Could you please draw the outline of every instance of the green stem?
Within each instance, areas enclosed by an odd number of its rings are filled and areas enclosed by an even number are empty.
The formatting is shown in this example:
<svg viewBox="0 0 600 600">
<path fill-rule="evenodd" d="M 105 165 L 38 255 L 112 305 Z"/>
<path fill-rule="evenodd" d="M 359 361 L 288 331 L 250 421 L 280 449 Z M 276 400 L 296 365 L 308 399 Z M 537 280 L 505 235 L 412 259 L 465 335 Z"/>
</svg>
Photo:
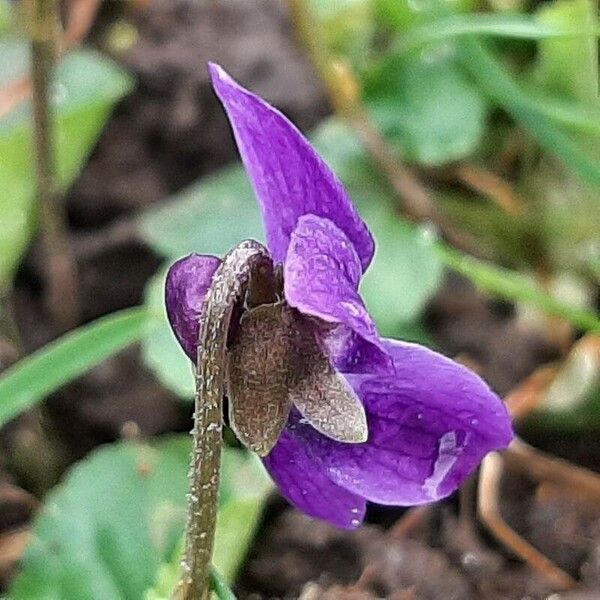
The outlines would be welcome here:
<svg viewBox="0 0 600 600">
<path fill-rule="evenodd" d="M 188 600 L 208 600 L 210 592 L 211 565 L 216 526 L 222 442 L 222 426 L 223 398 L 225 390 L 227 338 L 233 309 L 236 304 L 244 301 L 252 283 L 252 289 L 261 289 L 266 281 L 274 284 L 273 264 L 266 249 L 259 242 L 247 241 L 240 244 L 227 255 L 215 275 L 204 302 L 201 319 L 197 362 L 196 395 L 193 435 L 193 453 L 190 474 L 190 492 L 188 498 L 188 519 L 186 533 L 186 549 L 183 564 L 183 577 L 176 596 Z"/>
</svg>

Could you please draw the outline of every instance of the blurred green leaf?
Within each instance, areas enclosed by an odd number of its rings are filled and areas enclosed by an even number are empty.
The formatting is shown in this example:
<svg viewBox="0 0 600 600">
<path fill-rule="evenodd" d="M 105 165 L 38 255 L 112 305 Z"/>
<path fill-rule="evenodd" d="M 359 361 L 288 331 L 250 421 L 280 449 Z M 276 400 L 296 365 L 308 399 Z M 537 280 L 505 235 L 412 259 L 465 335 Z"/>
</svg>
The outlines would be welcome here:
<svg viewBox="0 0 600 600">
<path fill-rule="evenodd" d="M 376 12 L 379 21 L 386 26 L 403 32 L 411 26 L 434 18 L 439 15 L 476 10 L 477 0 L 447 0 L 440 2 L 429 0 L 374 0 Z"/>
<path fill-rule="evenodd" d="M 211 581 L 212 589 L 215 594 L 219 600 L 236 600 L 236 597 L 225 582 L 217 571 L 214 568 L 211 573 Z"/>
<path fill-rule="evenodd" d="M 569 132 L 571 140 L 586 150 L 586 154 L 593 157 L 600 165 L 600 100 L 598 94 L 599 73 L 598 62 L 598 39 L 585 31 L 593 25 L 598 26 L 597 5 L 588 0 L 558 0 L 541 8 L 538 15 L 540 22 L 561 26 L 579 27 L 581 35 L 563 39 L 544 40 L 539 45 L 532 78 L 541 89 L 559 99 L 554 105 L 552 115 L 559 118 L 573 114 L 573 109 L 565 114 L 561 102 L 568 103 L 578 108 L 577 112 L 595 127 L 578 127 L 571 120 Z M 564 207 L 571 211 L 573 216 L 572 223 L 580 223 L 583 216 L 600 214 L 596 209 L 598 189 L 582 188 L 574 194 L 573 186 L 569 185 L 568 178 L 545 165 L 540 165 L 539 169 L 531 175 L 538 189 L 546 196 L 551 195 L 553 190 L 561 187 L 566 201 L 551 203 L 553 209 Z M 591 239 L 597 238 L 597 230 Z M 560 242 L 561 235 L 554 239 Z M 543 101 L 540 106 L 547 108 Z"/>
<path fill-rule="evenodd" d="M 19 38 L 7 37 L 0 40 L 0 87 L 4 87 L 17 79 L 27 76 L 30 62 L 29 51 L 29 45 Z"/>
<path fill-rule="evenodd" d="M 50 494 L 34 526 L 34 537 L 27 549 L 23 562 L 23 568 L 10 593 L 11 599 L 93 600 L 115 598 L 139 600 L 154 580 L 159 564 L 171 556 L 181 537 L 186 518 L 185 500 L 188 487 L 187 472 L 190 450 L 190 440 L 186 435 L 164 439 L 152 446 L 129 442 L 123 442 L 100 448 L 72 468 L 65 481 Z"/>
<path fill-rule="evenodd" d="M 582 36 L 582 28 L 580 24 L 567 22 L 542 19 L 529 15 L 511 14 L 471 13 L 469 14 L 456 14 L 426 21 L 411 28 L 401 36 L 398 43 L 395 47 L 398 52 L 408 52 L 420 49 L 434 42 L 438 42 L 459 36 L 473 34 L 484 36 L 539 40 L 550 38 L 557 44 L 569 43 L 573 39 Z M 584 30 L 591 36 L 598 36 L 600 31 L 595 23 L 590 22 Z"/>
<path fill-rule="evenodd" d="M 0 37 L 5 35 L 10 34 L 11 30 L 14 26 L 14 16 L 13 11 L 14 11 L 12 3 L 8 0 L 0 0 Z M 2 70 L 0 67 L 0 74 Z"/>
<path fill-rule="evenodd" d="M 553 120 L 555 124 L 568 128 L 574 133 L 582 133 L 591 134 L 600 140 L 600 106 L 571 101 L 539 93 L 537 90 L 531 90 L 531 102 L 535 104 L 540 113 Z"/>
<path fill-rule="evenodd" d="M 261 462 L 255 454 L 227 448 L 223 458 L 220 504 L 213 560 L 214 567 L 227 584 L 232 584 L 247 552 L 259 522 L 265 501 L 273 486 Z"/>
<path fill-rule="evenodd" d="M 364 90 L 366 103 L 379 127 L 396 146 L 407 160 L 427 165 L 439 165 L 463 158 L 473 152 L 477 147 L 484 131 L 487 108 L 483 97 L 467 78 L 447 50 L 433 48 L 426 54 L 399 54 L 388 57 L 366 77 Z"/>
<path fill-rule="evenodd" d="M 57 167 L 60 182 L 65 189 L 71 184 L 96 141 L 99 134 L 116 101 L 131 89 L 131 80 L 119 67 L 96 52 L 81 50 L 66 57 L 58 67 L 54 89 L 56 108 L 55 131 L 56 135 Z M 30 102 L 25 102 L 10 113 L 0 124 L 0 186 L 2 193 L 0 200 L 0 288 L 8 284 L 34 230 L 36 218 L 34 153 L 32 143 Z M 24 51 L 21 44 L 21 50 L 15 50 L 14 63 L 19 62 Z"/>
<path fill-rule="evenodd" d="M 142 308 L 134 308 L 120 311 L 101 318 L 68 333 L 13 365 L 0 375 L 0 426 L 40 401 L 52 392 L 74 379 L 116 352 L 143 338 L 154 324 L 147 310 Z"/>
<path fill-rule="evenodd" d="M 266 498 L 272 486 L 266 472 L 255 455 L 230 448 L 225 448 L 223 457 L 220 498 L 220 505 L 213 560 L 214 567 L 212 578 L 213 588 L 218 597 L 226 599 L 234 598 L 228 586 L 232 584 L 250 545 Z M 184 544 L 183 538 L 169 560 L 158 568 L 155 586 L 146 591 L 145 600 L 169 600 L 180 579 L 181 573 L 180 565 Z"/>
<path fill-rule="evenodd" d="M 323 155 L 345 184 L 361 214 L 367 223 L 376 241 L 376 255 L 366 274 L 361 289 L 367 305 L 383 335 L 398 336 L 409 321 L 414 321 L 421 313 L 426 303 L 441 284 L 443 269 L 429 235 L 403 219 L 398 214 L 392 193 L 372 164 L 356 135 L 349 126 L 335 119 L 330 119 L 319 127 L 312 139 L 316 147 Z"/>
<path fill-rule="evenodd" d="M 375 32 L 374 10 L 373 9 L 372 0 L 338 0 L 334 2 L 327 0 L 308 0 L 308 6 L 319 25 L 323 41 L 331 53 L 348 57 L 356 66 L 364 63 L 368 53 L 369 46 Z"/>
<path fill-rule="evenodd" d="M 34 526 L 34 537 L 25 554 L 22 571 L 10 592 L 10 599 L 63 600 L 79 600 L 161 598 L 161 591 L 178 580 L 178 574 L 161 580 L 161 589 L 155 594 L 157 577 L 163 565 L 177 562 L 186 520 L 186 500 L 191 437 L 183 435 L 166 437 L 152 445 L 130 442 L 122 442 L 102 447 L 71 469 L 64 483 L 51 492 Z M 220 510 L 225 510 L 234 503 L 244 501 L 253 504 L 254 512 L 250 515 L 243 503 L 238 505 L 251 519 L 236 522 L 238 543 L 223 563 L 232 578 L 242 559 L 256 525 L 258 515 L 271 486 L 259 460 L 243 451 L 226 449 L 223 456 L 222 484 Z M 233 537 L 219 524 L 217 541 Z M 216 568 L 223 573 L 216 560 Z"/>
<path fill-rule="evenodd" d="M 502 107 L 516 120 L 533 134 L 541 146 L 549 153 L 557 156 L 585 181 L 596 186 L 600 186 L 600 162 L 572 140 L 569 136 L 555 126 L 539 109 L 536 104 L 524 90 L 517 84 L 491 52 L 478 39 L 466 37 L 456 41 L 462 63 L 483 91 L 495 102 Z"/>
<path fill-rule="evenodd" d="M 161 271 L 150 280 L 146 286 L 144 305 L 150 314 L 156 317 L 157 325 L 150 330 L 143 340 L 142 345 L 142 355 L 145 362 L 153 371 L 161 383 L 181 397 L 190 401 L 194 399 L 194 376 L 191 362 L 181 349 L 173 333 L 166 317 L 164 299 L 165 271 Z"/>
<path fill-rule="evenodd" d="M 148 210 L 143 213 L 138 223 L 141 235 L 150 245 L 165 256 L 172 259 L 194 252 L 209 254 L 223 255 L 242 240 L 249 238 L 263 240 L 261 217 L 247 176 L 240 165 L 221 170 L 216 174 L 205 178 L 175 196 L 166 204 Z"/>
<path fill-rule="evenodd" d="M 446 265 L 469 279 L 479 288 L 498 297 L 514 301 L 524 302 L 545 312 L 565 319 L 583 330 L 592 331 L 600 331 L 600 315 L 590 310 L 583 309 L 566 304 L 539 289 L 524 274 L 481 261 L 442 244 L 437 246 L 439 255 Z"/>
<path fill-rule="evenodd" d="M 402 326 L 418 318 L 424 307 L 425 302 L 435 293 L 441 282 L 443 270 L 441 262 L 436 254 L 432 237 L 424 230 L 420 230 L 399 217 L 386 206 L 379 204 L 378 210 L 369 212 L 369 223 L 373 231 L 377 232 L 378 246 L 373 264 L 367 272 L 361 288 L 361 292 L 383 335 L 396 336 L 402 331 Z"/>
<path fill-rule="evenodd" d="M 536 59 L 535 79 L 548 90 L 566 98 L 598 106 L 598 45 L 597 32 L 598 26 L 597 3 L 587 0 L 558 0 L 540 7 L 537 18 L 539 23 L 546 27 L 567 28 L 578 31 L 578 35 L 544 40 L 540 42 Z"/>
</svg>

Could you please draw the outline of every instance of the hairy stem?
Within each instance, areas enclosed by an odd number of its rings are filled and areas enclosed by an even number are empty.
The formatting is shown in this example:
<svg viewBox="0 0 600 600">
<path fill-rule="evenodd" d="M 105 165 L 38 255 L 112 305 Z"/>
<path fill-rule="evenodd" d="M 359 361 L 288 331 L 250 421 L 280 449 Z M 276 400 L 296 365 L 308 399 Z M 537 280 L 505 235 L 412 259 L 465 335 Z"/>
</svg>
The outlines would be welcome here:
<svg viewBox="0 0 600 600">
<path fill-rule="evenodd" d="M 78 323 L 79 309 L 76 265 L 68 241 L 55 164 L 55 144 L 51 103 L 51 86 L 58 48 L 59 16 L 57 0 L 29 0 L 26 4 L 28 11 L 28 21 L 31 39 L 31 71 L 33 92 L 34 138 L 41 229 L 46 256 L 47 307 L 59 331 L 65 331 Z"/>
<path fill-rule="evenodd" d="M 222 420 L 225 385 L 227 340 L 232 313 L 235 305 L 244 300 L 250 289 L 255 297 L 257 293 L 265 299 L 268 288 L 274 291 L 273 265 L 267 250 L 259 242 L 247 241 L 240 244 L 228 254 L 214 276 L 212 284 L 206 296 L 200 321 L 200 331 L 197 362 L 196 395 L 193 435 L 193 452 L 190 475 L 190 491 L 188 499 L 188 518 L 186 534 L 186 547 L 183 565 L 183 577 L 177 596 L 187 600 L 207 600 L 209 596 L 210 573 L 218 506 L 219 479 L 222 444 Z"/>
</svg>

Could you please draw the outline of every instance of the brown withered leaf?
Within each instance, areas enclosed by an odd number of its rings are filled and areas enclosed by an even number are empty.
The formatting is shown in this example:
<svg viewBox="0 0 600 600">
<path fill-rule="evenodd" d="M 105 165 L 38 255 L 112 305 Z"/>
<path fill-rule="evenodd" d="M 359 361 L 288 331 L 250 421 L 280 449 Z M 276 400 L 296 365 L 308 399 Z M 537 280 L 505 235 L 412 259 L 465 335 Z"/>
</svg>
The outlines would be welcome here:
<svg viewBox="0 0 600 600">
<path fill-rule="evenodd" d="M 249 311 L 242 317 L 237 335 L 228 352 L 228 387 L 230 424 L 242 443 L 263 457 L 272 449 L 285 425 L 292 403 L 296 405 L 307 421 L 319 431 L 331 438 L 350 443 L 365 442 L 368 433 L 365 413 L 361 403 L 343 377 L 336 372 L 317 343 L 313 334 L 299 316 L 284 303 L 259 306 Z"/>
<path fill-rule="evenodd" d="M 291 406 L 289 390 L 293 383 L 294 362 L 290 360 L 297 338 L 293 320 L 283 304 L 265 304 L 250 310 L 242 316 L 237 333 L 228 353 L 228 377 L 229 415 L 230 425 L 242 443 L 251 450 L 262 456 L 268 454 L 276 442 L 286 423 Z"/>
</svg>

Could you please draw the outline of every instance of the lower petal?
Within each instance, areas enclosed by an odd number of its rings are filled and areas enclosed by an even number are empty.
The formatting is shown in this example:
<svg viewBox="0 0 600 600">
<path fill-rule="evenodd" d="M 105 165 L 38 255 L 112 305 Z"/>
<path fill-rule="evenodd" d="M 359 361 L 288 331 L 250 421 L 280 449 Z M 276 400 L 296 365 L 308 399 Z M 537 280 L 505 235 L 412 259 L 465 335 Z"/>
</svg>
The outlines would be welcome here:
<svg viewBox="0 0 600 600">
<path fill-rule="evenodd" d="M 308 455 L 302 443 L 286 429 L 269 455 L 263 459 L 264 464 L 285 498 L 298 509 L 310 516 L 324 520 L 336 526 L 346 529 L 353 529 L 359 526 L 365 516 L 366 503 L 363 498 L 334 483 L 317 462 Z"/>
<path fill-rule="evenodd" d="M 507 447 L 513 436 L 510 417 L 503 403 L 476 374 L 445 357 L 419 345 L 386 340 L 386 347 L 394 362 L 394 374 L 351 374 L 346 377 L 364 403 L 369 427 L 368 442 L 353 445 L 336 442 L 321 435 L 293 414 L 289 429 L 319 466 L 335 483 L 369 500 L 383 504 L 414 505 L 438 500 L 454 492 L 477 466 L 488 452 Z"/>
</svg>

